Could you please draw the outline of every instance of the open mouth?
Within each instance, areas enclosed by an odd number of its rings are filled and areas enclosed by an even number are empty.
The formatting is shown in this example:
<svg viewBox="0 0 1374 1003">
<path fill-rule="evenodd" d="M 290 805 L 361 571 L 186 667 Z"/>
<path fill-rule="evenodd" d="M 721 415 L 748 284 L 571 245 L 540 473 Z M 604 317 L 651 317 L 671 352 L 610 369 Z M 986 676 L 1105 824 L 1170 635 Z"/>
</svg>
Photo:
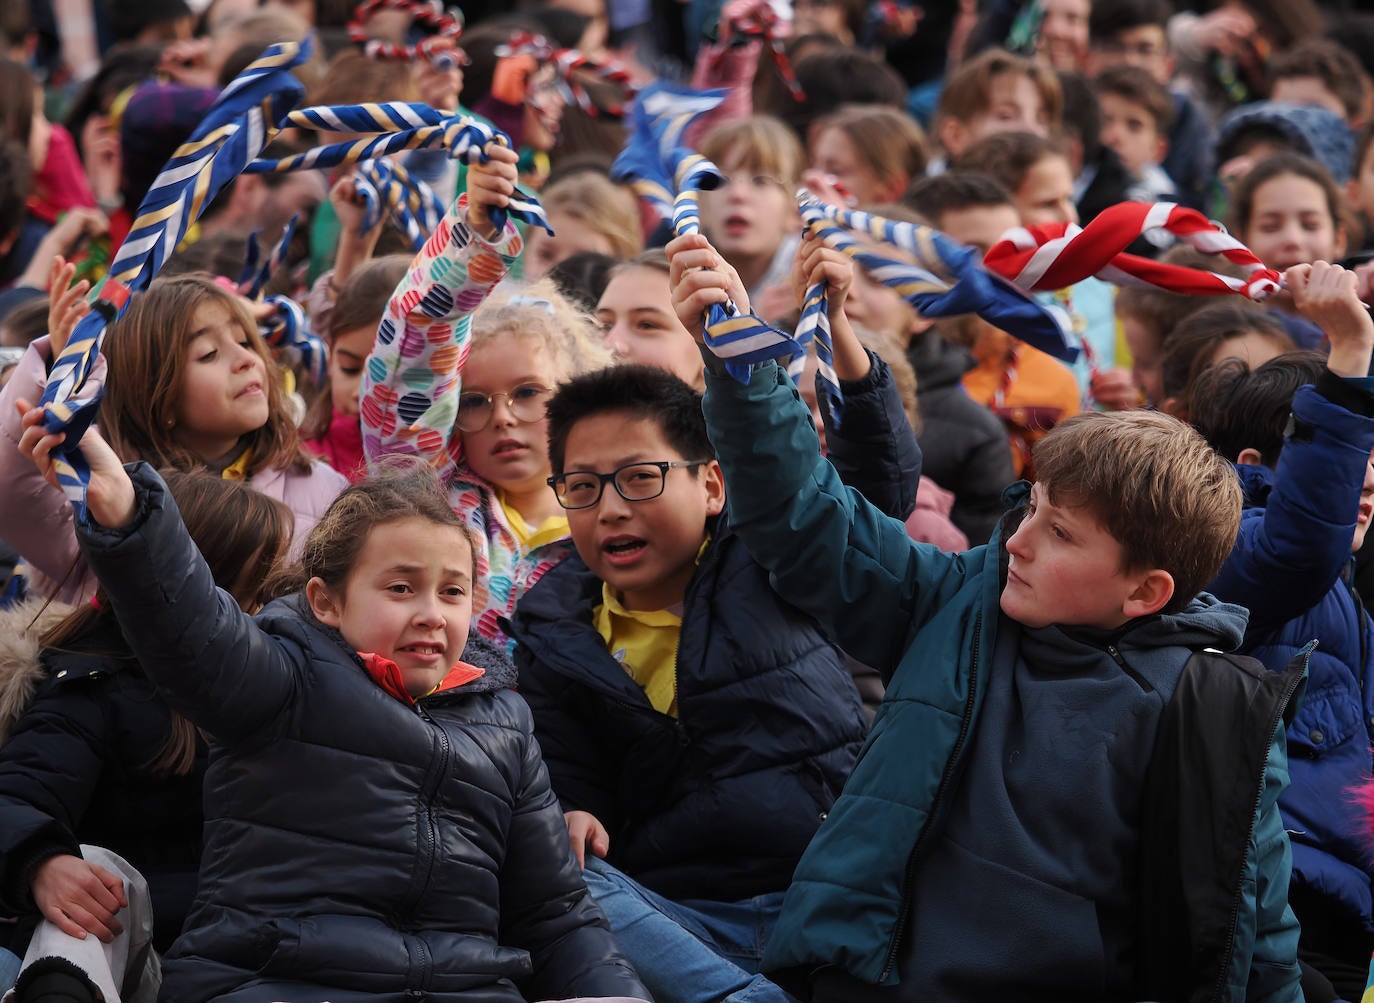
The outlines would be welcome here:
<svg viewBox="0 0 1374 1003">
<path fill-rule="evenodd" d="M 629 563 L 636 559 L 647 547 L 646 542 L 642 539 L 627 537 L 616 537 L 603 542 L 601 549 L 607 560 L 613 565 Z"/>
<path fill-rule="evenodd" d="M 240 390 L 236 395 L 236 399 L 240 399 L 253 396 L 262 396 L 263 390 L 261 383 L 253 383 Z"/>
</svg>

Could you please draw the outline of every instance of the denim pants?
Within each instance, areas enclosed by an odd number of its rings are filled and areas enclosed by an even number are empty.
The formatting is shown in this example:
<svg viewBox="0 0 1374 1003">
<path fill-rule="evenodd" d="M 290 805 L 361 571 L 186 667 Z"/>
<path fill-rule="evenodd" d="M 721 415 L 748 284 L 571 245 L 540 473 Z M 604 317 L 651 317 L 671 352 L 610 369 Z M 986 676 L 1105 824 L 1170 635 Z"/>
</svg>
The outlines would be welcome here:
<svg viewBox="0 0 1374 1003">
<path fill-rule="evenodd" d="M 606 915 L 617 941 L 657 1003 L 795 1003 L 794 999 L 758 973 L 763 950 L 780 912 L 783 896 L 781 891 L 738 902 L 691 900 L 675 902 L 648 890 L 606 862 L 588 855 L 583 876 L 589 890 Z"/>
</svg>

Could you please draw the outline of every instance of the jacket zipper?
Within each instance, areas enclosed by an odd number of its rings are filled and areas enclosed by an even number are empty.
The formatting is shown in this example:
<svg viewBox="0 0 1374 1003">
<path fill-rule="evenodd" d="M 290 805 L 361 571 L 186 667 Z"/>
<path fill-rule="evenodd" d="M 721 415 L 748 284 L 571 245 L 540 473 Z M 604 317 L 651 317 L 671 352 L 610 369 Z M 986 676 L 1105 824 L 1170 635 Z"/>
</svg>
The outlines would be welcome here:
<svg viewBox="0 0 1374 1003">
<path fill-rule="evenodd" d="M 909 855 L 904 873 L 898 921 L 889 945 L 886 959 L 877 984 L 885 983 L 895 966 L 909 911 L 908 904 L 916 864 L 922 848 L 924 835 L 932 826 L 955 770 L 971 727 L 977 684 L 983 613 L 981 609 L 975 620 L 967 695 L 959 733 L 943 773 L 926 826 Z"/>
<path fill-rule="evenodd" d="M 409 931 L 413 926 L 415 906 L 430 884 L 438 839 L 438 829 L 434 813 L 434 802 L 447 771 L 451 748 L 447 732 L 433 718 L 421 704 L 414 707 L 418 715 L 438 732 L 439 752 L 436 766 L 420 794 L 425 823 L 422 832 L 422 845 L 419 849 L 423 859 L 423 877 L 416 883 L 406 901 L 403 931 Z M 422 939 L 415 938 L 420 956 L 420 985 L 407 988 L 407 998 L 424 999 L 427 993 L 431 964 L 427 947 Z"/>
<path fill-rule="evenodd" d="M 1274 713 L 1268 722 L 1267 733 L 1270 737 L 1263 762 L 1248 825 L 1245 833 L 1246 855 L 1248 858 L 1248 845 L 1253 835 L 1258 813 L 1263 797 L 1268 766 L 1272 749 L 1272 737 L 1295 690 L 1303 678 L 1302 674 L 1294 674 L 1285 686 L 1281 700 L 1276 701 Z M 1222 961 L 1210 1000 L 1219 1000 L 1223 998 L 1227 976 L 1234 949 L 1235 936 L 1239 921 L 1240 906 L 1243 895 L 1245 867 L 1242 866 L 1232 898 L 1230 909 L 1230 921 L 1223 946 Z M 1309 648 L 1304 664 L 1311 657 Z"/>
<path fill-rule="evenodd" d="M 1129 665 L 1117 647 L 1109 644 L 1106 650 L 1124 672 L 1129 676 L 1146 692 L 1153 692 L 1154 688 L 1152 684 Z"/>
</svg>

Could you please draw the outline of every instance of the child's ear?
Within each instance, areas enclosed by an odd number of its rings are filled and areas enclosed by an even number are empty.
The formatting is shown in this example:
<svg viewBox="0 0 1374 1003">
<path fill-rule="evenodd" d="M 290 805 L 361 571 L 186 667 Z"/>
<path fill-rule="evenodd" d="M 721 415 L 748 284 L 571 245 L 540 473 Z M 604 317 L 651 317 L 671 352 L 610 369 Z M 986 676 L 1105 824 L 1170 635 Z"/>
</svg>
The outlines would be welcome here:
<svg viewBox="0 0 1374 1003">
<path fill-rule="evenodd" d="M 1155 164 L 1162 164 L 1168 154 L 1169 148 L 1169 140 L 1167 134 L 1161 133 L 1157 135 L 1157 142 L 1155 160 Z"/>
<path fill-rule="evenodd" d="M 1347 245 L 1347 235 L 1345 227 L 1338 222 L 1335 229 L 1333 252 L 1332 259 L 1339 259 L 1345 256 Z"/>
<path fill-rule="evenodd" d="M 1167 605 L 1174 595 L 1174 581 L 1171 574 L 1161 569 L 1153 569 L 1144 573 L 1138 582 L 1136 587 L 1126 598 L 1122 607 L 1122 612 L 1129 620 L 1157 613 Z"/>
<path fill-rule="evenodd" d="M 1257 450 L 1250 447 L 1246 447 L 1241 450 L 1236 459 L 1236 463 L 1242 465 L 1247 465 L 1264 466 L 1262 454 Z"/>
<path fill-rule="evenodd" d="M 725 484 L 722 469 L 717 461 L 713 460 L 704 466 L 701 476 L 707 499 L 707 515 L 712 516 L 718 515 L 723 509 L 725 498 Z"/>
<path fill-rule="evenodd" d="M 341 619 L 340 611 L 332 594 L 322 579 L 318 577 L 312 577 L 307 583 L 305 590 L 306 598 L 316 618 L 324 625 L 336 628 L 340 627 Z"/>
<path fill-rule="evenodd" d="M 963 123 L 952 117 L 947 116 L 940 123 L 938 131 L 938 138 L 940 143 L 947 155 L 947 159 L 953 161 L 967 148 L 968 131 Z"/>
</svg>

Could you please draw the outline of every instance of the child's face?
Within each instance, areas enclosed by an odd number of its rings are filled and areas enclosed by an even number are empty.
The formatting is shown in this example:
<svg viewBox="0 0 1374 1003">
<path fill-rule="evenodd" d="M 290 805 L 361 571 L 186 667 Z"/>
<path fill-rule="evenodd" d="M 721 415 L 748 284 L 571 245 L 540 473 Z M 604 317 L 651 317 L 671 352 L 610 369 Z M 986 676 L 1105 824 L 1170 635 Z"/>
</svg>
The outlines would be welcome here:
<svg viewBox="0 0 1374 1003">
<path fill-rule="evenodd" d="M 938 216 L 937 227 L 957 241 L 975 247 L 983 256 L 1008 230 L 1021 226 L 1021 219 L 1015 207 L 1005 205 L 979 206 L 946 210 Z"/>
<path fill-rule="evenodd" d="M 1129 620 L 1123 608 L 1138 585 L 1137 577 L 1125 572 L 1123 546 L 1084 508 L 1051 504 L 1044 482 L 1035 483 L 1024 520 L 1005 544 L 1009 555 L 1008 576 L 1000 601 L 1002 611 L 1025 627 L 1036 629 L 1054 624 L 1112 629 Z"/>
<path fill-rule="evenodd" d="M 771 259 L 787 233 L 797 226 L 796 207 L 782 180 L 746 166 L 737 155 L 728 165 L 720 165 L 728 180 L 718 189 L 700 193 L 700 211 L 703 231 L 716 249 L 730 262 Z"/>
<path fill-rule="evenodd" d="M 565 100 L 558 86 L 554 69 L 550 64 L 539 69 L 531 81 L 525 103 L 523 116 L 524 144 L 537 151 L 548 152 L 556 145 L 566 104 Z"/>
<path fill-rule="evenodd" d="M 614 249 L 608 238 L 558 209 L 550 209 L 547 214 L 556 235 L 550 235 L 541 228 L 533 227 L 527 241 L 525 278 L 531 282 L 543 277 L 553 267 L 574 254 L 585 251 L 611 255 Z"/>
<path fill-rule="evenodd" d="M 567 511 L 572 538 L 580 556 L 596 576 L 615 589 L 626 609 L 660 610 L 682 601 L 696 565 L 696 559 L 705 535 L 707 518 L 720 513 L 724 502 L 724 481 L 718 463 L 711 461 L 693 469 L 675 468 L 667 470 L 661 495 L 644 501 L 627 501 L 607 482 L 597 503 L 589 508 Z M 669 445 L 658 422 L 613 412 L 589 416 L 574 423 L 567 437 L 564 474 L 580 471 L 609 474 L 629 463 L 703 459 L 684 456 Z M 657 471 L 645 471 L 645 476 L 657 476 Z"/>
<path fill-rule="evenodd" d="M 1278 103 L 1304 105 L 1316 105 L 1334 113 L 1344 120 L 1348 118 L 1348 113 L 1344 104 L 1334 93 L 1330 91 L 1319 76 L 1295 76 L 1276 79 L 1271 88 L 1270 100 Z"/>
<path fill-rule="evenodd" d="M 1042 0 L 1043 16 L 1037 42 L 1037 53 L 1045 57 L 1057 71 L 1081 71 L 1086 63 L 1089 40 L 1089 18 L 1092 0 Z"/>
<path fill-rule="evenodd" d="M 1357 518 L 1357 522 L 1352 543 L 1352 553 L 1358 552 L 1362 547 L 1370 525 L 1371 519 L 1374 515 L 1374 452 L 1371 453 L 1369 461 L 1366 465 Z"/>
<path fill-rule="evenodd" d="M 677 317 L 673 308 L 667 273 L 656 268 L 630 266 L 615 272 L 596 307 L 596 318 L 606 333 L 607 342 L 621 360 L 657 367 L 672 373 L 690 385 L 701 388 L 704 384 L 702 359 L 696 343 Z"/>
<path fill-rule="evenodd" d="M 371 350 L 375 338 L 377 324 L 359 327 L 341 332 L 334 337 L 331 347 L 328 372 L 333 413 L 343 415 L 357 415 L 359 411 L 359 395 L 364 363 Z"/>
<path fill-rule="evenodd" d="M 1117 316 L 1132 359 L 1132 374 L 1136 384 L 1149 401 L 1158 404 L 1163 401 L 1162 373 L 1162 339 L 1159 334 L 1143 321 L 1129 314 L 1118 312 Z"/>
<path fill-rule="evenodd" d="M 223 304 L 208 300 L 197 307 L 193 320 L 193 335 L 185 349 L 174 411 L 175 424 L 170 432 L 175 441 L 202 460 L 218 459 L 229 452 L 241 437 L 265 425 L 269 417 L 267 369 L 264 359 L 255 351 L 247 333 Z"/>
<path fill-rule="evenodd" d="M 1255 188 L 1245 242 L 1269 268 L 1284 270 L 1294 265 L 1322 260 L 1333 261 L 1344 254 L 1345 240 L 1343 231 L 1337 229 L 1322 186 L 1308 178 L 1286 173 L 1270 179 Z"/>
<path fill-rule="evenodd" d="M 1165 29 L 1160 25 L 1146 24 L 1118 31 L 1114 39 L 1091 49 L 1089 59 L 1089 76 L 1095 76 L 1108 66 L 1123 65 L 1137 67 L 1146 71 L 1159 83 L 1168 86 L 1176 64 L 1169 51 Z"/>
<path fill-rule="evenodd" d="M 1031 78 L 1020 72 L 1007 72 L 992 78 L 989 84 L 989 99 L 987 109 L 968 120 L 945 119 L 940 126 L 940 141 L 951 157 L 957 157 L 980 139 L 998 132 L 1023 131 L 1046 137 L 1049 133 L 1050 124 L 1041 93 Z"/>
<path fill-rule="evenodd" d="M 1364 153 L 1357 173 L 1347 184 L 1347 196 L 1354 207 L 1368 219 L 1374 221 L 1374 143 L 1370 143 Z"/>
<path fill-rule="evenodd" d="M 817 135 L 812 151 L 811 165 L 818 170 L 837 179 L 844 191 L 853 197 L 858 205 L 869 205 L 893 200 L 901 195 L 902 182 L 882 179 L 858 154 L 850 137 L 839 128 L 826 128 Z"/>
<path fill-rule="evenodd" d="M 317 577 L 307 588 L 307 596 L 319 621 L 340 631 L 346 642 L 358 651 L 376 653 L 398 664 L 410 696 L 418 698 L 434 690 L 462 656 L 469 630 L 473 571 L 471 547 L 462 529 L 414 517 L 375 526 L 368 535 L 339 595 L 329 591 Z"/>
<path fill-rule="evenodd" d="M 546 489 L 542 483 L 550 472 L 547 448 L 547 420 L 542 416 L 533 421 L 522 421 L 513 411 L 505 396 L 492 398 L 490 421 L 481 430 L 461 432 L 466 461 L 474 473 L 490 484 L 516 494 L 534 494 Z M 550 363 L 539 358 L 535 346 L 522 338 L 498 338 L 484 343 L 470 351 L 465 367 L 462 391 L 463 398 L 473 395 L 511 394 L 519 388 L 540 387 L 551 391 L 558 381 Z"/>
<path fill-rule="evenodd" d="M 1101 128 L 1100 137 L 1102 144 L 1116 153 L 1128 171 L 1139 178 L 1144 168 L 1160 164 L 1167 149 L 1167 139 L 1157 131 L 1156 121 L 1143 105 L 1118 94 L 1102 93 L 1098 97 L 1101 114 Z"/>
<path fill-rule="evenodd" d="M 1014 195 L 1021 222 L 1027 226 L 1057 223 L 1077 223 L 1078 216 L 1073 197 L 1073 180 L 1068 160 L 1060 155 L 1051 155 L 1042 158 L 1029 169 L 1021 186 Z"/>
</svg>

